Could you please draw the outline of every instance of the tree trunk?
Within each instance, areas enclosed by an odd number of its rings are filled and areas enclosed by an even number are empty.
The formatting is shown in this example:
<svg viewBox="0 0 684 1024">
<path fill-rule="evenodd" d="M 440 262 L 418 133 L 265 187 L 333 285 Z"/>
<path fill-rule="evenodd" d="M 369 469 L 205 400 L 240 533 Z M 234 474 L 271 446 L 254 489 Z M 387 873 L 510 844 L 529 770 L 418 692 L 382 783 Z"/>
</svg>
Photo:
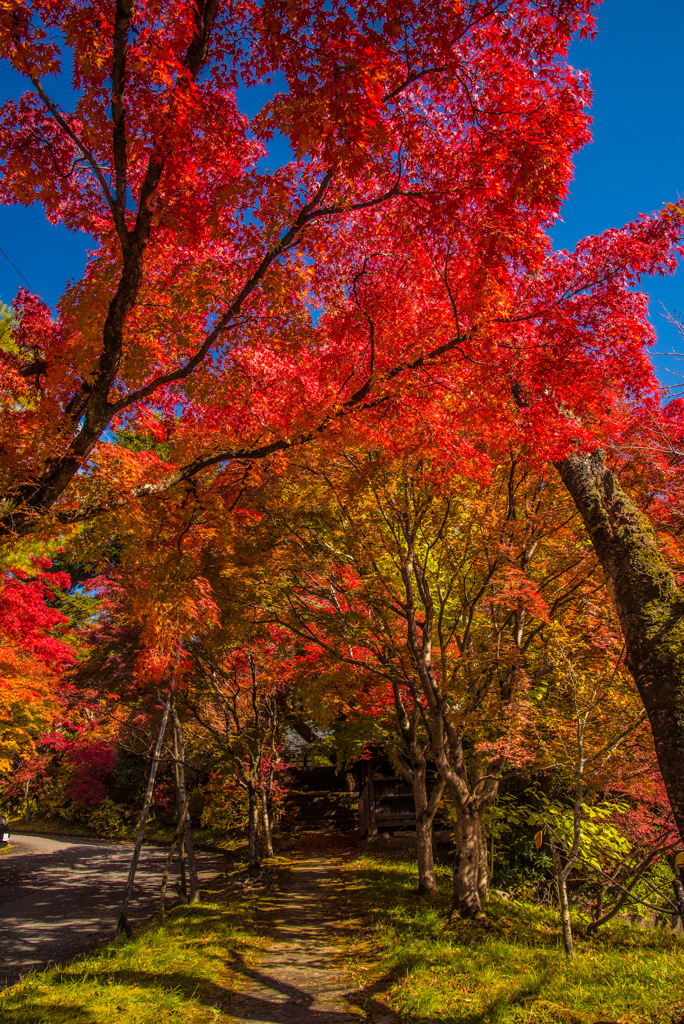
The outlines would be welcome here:
<svg viewBox="0 0 684 1024">
<path fill-rule="evenodd" d="M 672 882 L 675 898 L 679 911 L 680 918 L 682 922 L 682 926 L 684 927 L 684 887 L 679 878 L 675 878 Z"/>
<path fill-rule="evenodd" d="M 556 466 L 583 520 L 604 573 L 607 587 L 619 617 L 625 642 L 626 663 L 634 678 L 650 722 L 660 769 L 680 834 L 684 838 L 684 658 L 684 597 L 666 560 L 659 550 L 655 534 L 647 518 L 620 486 L 616 478 L 606 467 L 601 452 L 590 455 L 570 455 Z"/>
<path fill-rule="evenodd" d="M 590 929 L 596 930 L 603 915 L 603 908 L 605 896 L 608 888 L 608 883 L 604 883 L 600 887 L 595 904 L 590 909 L 592 920 L 590 924 L 587 928 L 587 932 L 589 935 Z"/>
<path fill-rule="evenodd" d="M 117 923 L 117 937 L 123 932 L 130 938 L 132 933 L 127 919 L 126 912 L 132 892 L 137 866 L 144 837 L 147 818 L 149 813 L 157 770 L 171 705 L 173 691 L 169 689 L 168 697 L 165 704 L 158 736 L 152 761 L 137 835 L 131 864 Z"/>
<path fill-rule="evenodd" d="M 179 860 L 180 880 L 179 887 L 180 885 L 179 894 L 183 903 L 188 902 L 187 864 L 186 857 L 186 853 L 184 824 L 181 832 L 180 839 Z"/>
<path fill-rule="evenodd" d="M 403 755 L 399 759 L 399 767 L 402 776 L 412 787 L 414 797 L 418 878 L 418 890 L 420 894 L 433 895 L 438 892 L 434 863 L 433 836 L 433 821 L 441 801 L 445 785 L 444 779 L 440 778 L 436 781 L 431 793 L 428 793 L 426 756 L 422 746 L 417 738 L 418 712 L 415 699 L 412 716 L 408 715 L 402 699 L 400 681 L 394 677 L 392 683 L 398 727 L 404 742 L 411 766 L 410 770 Z"/>
<path fill-rule="evenodd" d="M 258 831 L 259 805 L 255 783 L 251 779 L 247 783 L 249 806 L 248 856 L 248 868 L 250 874 L 258 874 L 260 871 L 260 865 L 258 851 Z"/>
<path fill-rule="evenodd" d="M 440 802 L 445 783 L 440 779 L 436 784 L 436 788 L 428 798 L 426 759 L 416 743 L 414 743 L 411 753 L 413 790 L 414 794 L 416 834 L 416 846 L 418 873 L 418 893 L 434 896 L 438 891 L 434 863 L 433 832 L 433 821 Z"/>
<path fill-rule="evenodd" d="M 438 891 L 434 862 L 432 817 L 426 814 L 420 817 L 416 816 L 416 846 L 418 873 L 418 892 L 427 895 L 435 895 Z"/>
<path fill-rule="evenodd" d="M 273 857 L 274 854 L 272 840 L 272 836 L 271 819 L 268 806 L 268 800 L 266 788 L 263 784 L 261 787 L 261 814 L 263 830 L 264 844 L 264 857 Z"/>
<path fill-rule="evenodd" d="M 479 854 L 478 885 L 478 889 L 481 903 L 486 903 L 488 899 L 490 877 L 488 860 L 488 856 L 484 826 L 481 819 L 480 821 Z"/>
<path fill-rule="evenodd" d="M 560 854 L 552 839 L 552 854 L 561 914 L 562 937 L 566 954 L 571 959 L 575 957 L 575 951 L 571 925 L 569 904 L 567 890 L 567 875 L 563 868 Z"/>
<path fill-rule="evenodd" d="M 172 706 L 172 712 L 174 732 L 174 747 L 176 763 L 178 793 L 180 798 L 181 807 L 185 808 L 184 822 L 183 822 L 189 884 L 188 889 L 188 902 L 197 904 L 199 897 L 192 831 L 184 773 L 185 751 L 182 726 L 176 711 Z"/>
<path fill-rule="evenodd" d="M 31 816 L 29 798 L 29 794 L 30 782 L 27 780 L 25 783 L 25 803 L 24 820 L 25 824 L 29 824 L 31 820 Z"/>
<path fill-rule="evenodd" d="M 456 827 L 456 852 L 453 871 L 453 895 L 452 910 L 464 918 L 473 918 L 482 914 L 482 910 L 479 891 L 480 861 L 480 837 L 481 833 L 480 816 L 470 803 L 458 808 Z"/>
</svg>

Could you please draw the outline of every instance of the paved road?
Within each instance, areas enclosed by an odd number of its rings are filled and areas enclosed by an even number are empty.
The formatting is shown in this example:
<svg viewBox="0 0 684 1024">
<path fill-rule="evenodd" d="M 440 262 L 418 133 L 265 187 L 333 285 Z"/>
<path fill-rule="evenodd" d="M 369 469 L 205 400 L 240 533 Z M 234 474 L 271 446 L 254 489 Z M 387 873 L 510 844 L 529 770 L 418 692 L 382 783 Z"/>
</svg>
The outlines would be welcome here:
<svg viewBox="0 0 684 1024">
<path fill-rule="evenodd" d="M 55 840 L 34 836 L 12 835 L 9 848 L 0 856 L 0 988 L 15 981 L 27 971 L 68 959 L 107 939 L 114 937 L 118 912 L 132 852 L 132 845 L 72 839 Z M 163 848 L 149 846 L 142 849 L 128 916 L 132 923 L 140 922 L 156 912 L 163 869 L 167 853 Z M 199 854 L 198 861 L 200 883 L 224 870 L 225 863 L 219 855 Z M 175 895 L 175 881 L 178 877 L 176 859 L 174 872 L 170 877 L 167 892 Z"/>
</svg>

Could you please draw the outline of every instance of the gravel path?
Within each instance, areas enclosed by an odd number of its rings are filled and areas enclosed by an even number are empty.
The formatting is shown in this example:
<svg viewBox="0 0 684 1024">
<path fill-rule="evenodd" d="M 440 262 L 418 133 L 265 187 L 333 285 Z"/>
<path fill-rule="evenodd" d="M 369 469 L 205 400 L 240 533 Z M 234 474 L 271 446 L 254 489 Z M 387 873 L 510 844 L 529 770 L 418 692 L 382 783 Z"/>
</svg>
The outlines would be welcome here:
<svg viewBox="0 0 684 1024">
<path fill-rule="evenodd" d="M 214 1003 L 230 1015 L 237 1024 L 359 1024 L 367 1019 L 358 1004 L 359 990 L 351 986 L 345 970 L 344 939 L 349 937 L 348 928 L 341 927 L 336 906 L 339 895 L 339 878 L 329 860 L 320 858 L 296 864 L 286 891 L 264 899 L 259 906 L 260 916 L 269 922 L 269 936 L 272 941 L 256 968 L 238 960 L 228 964 L 242 981 L 236 981 L 237 990 Z M 390 1014 L 376 1024 L 396 1024 L 396 1019 Z"/>
<path fill-rule="evenodd" d="M 13 982 L 28 971 L 71 958 L 114 936 L 117 916 L 132 855 L 132 845 L 72 839 L 56 840 L 34 836 L 12 835 L 10 847 L 0 857 L 0 987 Z M 148 846 L 142 849 L 129 916 L 132 923 L 141 922 L 156 911 L 164 862 L 168 852 L 164 848 Z M 204 881 L 226 868 L 220 855 L 198 854 L 199 879 Z M 174 882 L 178 876 L 177 872 L 170 877 L 168 892 L 175 895 Z"/>
</svg>

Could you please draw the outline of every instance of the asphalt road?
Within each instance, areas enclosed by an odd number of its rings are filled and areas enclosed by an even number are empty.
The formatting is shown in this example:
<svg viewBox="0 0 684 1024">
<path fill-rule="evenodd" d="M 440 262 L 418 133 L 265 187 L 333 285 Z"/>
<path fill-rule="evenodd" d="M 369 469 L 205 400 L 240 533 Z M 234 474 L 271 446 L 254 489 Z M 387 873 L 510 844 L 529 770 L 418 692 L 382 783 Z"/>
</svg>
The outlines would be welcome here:
<svg viewBox="0 0 684 1024">
<path fill-rule="evenodd" d="M 12 835 L 9 847 L 0 856 L 0 988 L 12 983 L 28 971 L 69 959 L 114 936 L 119 908 L 132 854 L 132 845 L 73 839 L 56 840 L 34 836 Z M 168 851 L 161 847 L 147 846 L 142 849 L 128 916 L 133 925 L 144 920 L 157 911 L 163 869 Z M 219 854 L 197 854 L 200 883 L 224 870 L 225 863 Z M 176 857 L 166 893 L 175 897 L 178 866 Z"/>
</svg>

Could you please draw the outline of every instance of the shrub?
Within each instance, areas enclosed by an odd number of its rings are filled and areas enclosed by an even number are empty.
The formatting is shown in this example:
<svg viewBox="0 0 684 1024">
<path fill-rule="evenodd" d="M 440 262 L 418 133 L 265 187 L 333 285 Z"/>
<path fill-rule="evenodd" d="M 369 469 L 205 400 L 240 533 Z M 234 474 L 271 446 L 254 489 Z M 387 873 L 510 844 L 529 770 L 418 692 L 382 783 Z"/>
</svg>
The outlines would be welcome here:
<svg viewBox="0 0 684 1024">
<path fill-rule="evenodd" d="M 126 834 L 130 828 L 130 820 L 126 808 L 114 802 L 110 797 L 106 797 L 99 806 L 95 808 L 89 813 L 87 821 L 89 825 L 98 836 L 109 837 L 117 837 Z"/>
</svg>

